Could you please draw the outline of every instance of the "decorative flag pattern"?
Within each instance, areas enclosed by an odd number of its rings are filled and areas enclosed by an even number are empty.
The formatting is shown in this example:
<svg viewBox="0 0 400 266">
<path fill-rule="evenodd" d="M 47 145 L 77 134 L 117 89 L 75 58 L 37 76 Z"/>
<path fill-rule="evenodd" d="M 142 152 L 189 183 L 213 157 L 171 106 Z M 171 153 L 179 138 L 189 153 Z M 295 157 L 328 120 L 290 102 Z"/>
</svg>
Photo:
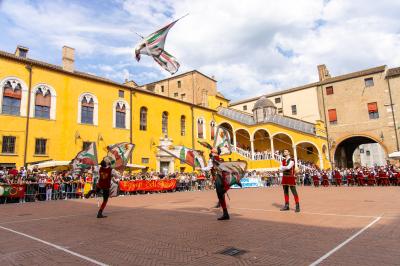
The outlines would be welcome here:
<svg viewBox="0 0 400 266">
<path fill-rule="evenodd" d="M 72 160 L 70 164 L 71 164 L 74 172 L 79 172 L 97 167 L 98 163 L 97 156 L 97 152 L 95 143 L 91 143 L 86 149 L 78 153 L 74 159 Z"/>
<path fill-rule="evenodd" d="M 122 142 L 124 143 L 120 143 L 112 145 L 107 146 L 108 153 L 107 156 L 109 158 L 111 165 L 111 167 L 119 171 L 123 171 L 125 169 L 132 152 L 135 146 L 134 144 L 126 142 Z"/>
<path fill-rule="evenodd" d="M 180 159 L 182 163 L 183 162 L 191 166 L 203 168 L 205 167 L 205 164 L 203 156 L 198 152 L 184 146 L 173 146 L 165 147 L 159 146 L 158 148 L 163 151 L 171 155 L 176 158 Z"/>
<path fill-rule="evenodd" d="M 179 19 L 169 24 L 146 37 L 142 39 L 140 43 L 137 44 L 135 51 L 136 60 L 140 62 L 140 55 L 142 54 L 150 56 L 162 67 L 166 70 L 172 74 L 176 73 L 179 69 L 180 65 L 173 56 L 164 50 L 164 47 L 167 35 L 169 31 L 172 27 Z"/>
<path fill-rule="evenodd" d="M 221 127 L 217 127 L 215 140 L 214 141 L 214 147 L 216 148 L 220 148 L 221 150 L 221 154 L 219 155 L 226 155 L 224 154 L 230 155 L 232 152 L 231 145 L 231 141 L 230 134 L 226 129 Z"/>
<path fill-rule="evenodd" d="M 225 179 L 226 180 L 228 185 L 231 186 L 236 184 L 240 186 L 241 186 L 240 180 L 244 177 L 247 167 L 247 162 L 245 161 L 234 161 L 232 162 L 219 162 L 218 166 L 217 167 L 218 170 Z"/>
</svg>

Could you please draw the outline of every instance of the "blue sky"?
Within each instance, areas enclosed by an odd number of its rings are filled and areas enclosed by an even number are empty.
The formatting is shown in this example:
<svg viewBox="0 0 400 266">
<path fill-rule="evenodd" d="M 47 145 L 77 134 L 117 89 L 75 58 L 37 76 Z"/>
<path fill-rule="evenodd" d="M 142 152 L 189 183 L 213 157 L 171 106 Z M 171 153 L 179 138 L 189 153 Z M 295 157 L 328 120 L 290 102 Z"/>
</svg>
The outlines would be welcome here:
<svg viewBox="0 0 400 266">
<path fill-rule="evenodd" d="M 326 0 L 269 1 L 253 0 L 250 5 L 248 1 L 216 0 L 155 0 L 151 1 L 139 0 L 78 1 L 58 0 L 0 0 L 0 14 L 1 50 L 13 52 L 18 44 L 29 47 L 29 57 L 60 65 L 62 45 L 67 45 L 76 48 L 76 69 L 112 79 L 121 83 L 124 79 L 132 79 L 141 84 L 168 77 L 168 73 L 162 69 L 150 58 L 143 56 L 140 62 L 134 61 L 133 50 L 139 39 L 135 32 L 147 35 L 176 18 L 190 13 L 170 30 L 165 49 L 176 57 L 181 66 L 178 74 L 189 70 L 196 69 L 218 80 L 218 89 L 227 97 L 234 101 L 317 81 L 317 64 L 326 64 L 332 75 L 338 75 L 384 64 L 393 67 L 400 66 L 400 20 L 397 12 L 400 8 L 400 1 L 364 1 Z"/>
</svg>

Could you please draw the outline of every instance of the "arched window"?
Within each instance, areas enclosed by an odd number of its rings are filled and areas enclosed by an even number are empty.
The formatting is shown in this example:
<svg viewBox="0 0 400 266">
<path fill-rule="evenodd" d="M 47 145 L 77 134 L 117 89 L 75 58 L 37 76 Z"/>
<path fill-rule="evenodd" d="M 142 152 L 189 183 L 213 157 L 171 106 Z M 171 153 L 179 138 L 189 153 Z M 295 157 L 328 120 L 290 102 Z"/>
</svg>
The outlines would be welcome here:
<svg viewBox="0 0 400 266">
<path fill-rule="evenodd" d="M 37 89 L 35 95 L 35 105 L 34 116 L 38 118 L 43 118 L 50 119 L 51 98 L 51 94 L 49 90 L 48 90 L 44 87 Z"/>
<path fill-rule="evenodd" d="M 78 122 L 84 124 L 94 125 L 98 125 L 98 100 L 93 94 L 87 93 L 80 95 L 78 102 L 79 106 L 78 113 Z"/>
<path fill-rule="evenodd" d="M 125 100 L 121 99 L 118 100 L 113 103 L 113 127 L 116 128 L 129 129 L 130 127 L 130 109 L 129 105 Z"/>
<path fill-rule="evenodd" d="M 183 114 L 181 117 L 180 123 L 181 129 L 181 136 L 185 136 L 186 132 L 186 118 Z"/>
<path fill-rule="evenodd" d="M 31 93 L 30 116 L 32 117 L 50 119 L 55 120 L 56 116 L 56 91 L 50 86 L 46 84 L 38 84 L 32 89 Z"/>
<path fill-rule="evenodd" d="M 7 80 L 3 86 L 2 90 L 3 94 L 2 105 L 2 113 L 5 114 L 16 115 L 20 115 L 20 111 L 22 95 L 22 87 L 20 83 L 18 81 L 14 80 Z"/>
<path fill-rule="evenodd" d="M 168 134 L 168 114 L 165 110 L 162 114 L 162 133 L 167 136 Z"/>
<path fill-rule="evenodd" d="M 212 140 L 214 140 L 215 136 L 215 121 L 211 121 L 210 123 L 211 135 L 210 133 L 211 139 Z"/>
<path fill-rule="evenodd" d="M 116 107 L 116 127 L 119 128 L 126 128 L 126 108 L 125 104 L 122 104 L 118 103 Z"/>
<path fill-rule="evenodd" d="M 140 112 L 140 130 L 145 131 L 147 130 L 147 108 L 145 107 L 141 107 Z"/>
<path fill-rule="evenodd" d="M 203 139 L 204 137 L 204 120 L 202 118 L 198 118 L 197 122 L 198 134 L 198 138 L 199 138 Z"/>
</svg>

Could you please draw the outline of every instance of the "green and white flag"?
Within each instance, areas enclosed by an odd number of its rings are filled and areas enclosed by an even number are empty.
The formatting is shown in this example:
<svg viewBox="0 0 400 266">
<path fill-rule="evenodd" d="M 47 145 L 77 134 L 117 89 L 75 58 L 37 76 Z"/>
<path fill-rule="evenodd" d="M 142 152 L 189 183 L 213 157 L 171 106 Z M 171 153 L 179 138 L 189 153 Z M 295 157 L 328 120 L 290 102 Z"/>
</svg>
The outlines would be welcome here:
<svg viewBox="0 0 400 266">
<path fill-rule="evenodd" d="M 179 69 L 180 65 L 173 56 L 164 50 L 164 47 L 167 35 L 169 31 L 172 27 L 180 18 L 167 25 L 146 37 L 141 40 L 136 46 L 135 51 L 136 60 L 140 62 L 141 54 L 151 56 L 159 65 L 172 74 L 176 73 Z"/>
<path fill-rule="evenodd" d="M 71 164 L 74 172 L 80 172 L 86 170 L 92 169 L 96 167 L 97 167 L 98 163 L 96 146 L 93 142 L 84 150 L 83 150 L 77 154 L 75 158 L 72 160 L 70 164 Z"/>
</svg>

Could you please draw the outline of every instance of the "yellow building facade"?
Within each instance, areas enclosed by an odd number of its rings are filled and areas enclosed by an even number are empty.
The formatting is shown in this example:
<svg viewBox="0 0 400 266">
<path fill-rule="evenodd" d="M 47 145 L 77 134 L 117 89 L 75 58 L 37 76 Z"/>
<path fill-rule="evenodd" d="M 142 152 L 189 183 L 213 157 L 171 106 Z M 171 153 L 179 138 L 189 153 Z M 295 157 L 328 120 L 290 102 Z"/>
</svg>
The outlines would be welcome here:
<svg viewBox="0 0 400 266">
<path fill-rule="evenodd" d="M 147 170 L 168 172 L 181 171 L 193 171 L 190 167 L 160 152 L 157 145 L 182 145 L 204 151 L 207 158 L 209 153 L 197 141 L 202 139 L 211 143 L 217 126 L 223 126 L 231 132 L 234 151 L 226 160 L 247 160 L 249 169 L 266 169 L 278 167 L 278 162 L 271 156 L 278 150 L 288 147 L 299 162 L 311 162 L 323 168 L 329 168 L 330 164 L 325 153 L 327 145 L 323 122 L 317 120 L 314 124 L 277 115 L 266 116 L 272 106 L 260 105 L 253 115 L 244 113 L 228 108 L 228 100 L 218 93 L 207 94 L 207 104 L 194 104 L 179 98 L 167 96 L 144 88 L 121 84 L 99 77 L 73 70 L 74 57 L 72 48 L 64 47 L 63 54 L 63 66 L 57 66 L 34 60 L 15 54 L 0 51 L 0 166 L 18 167 L 48 160 L 69 161 L 86 145 L 92 142 L 96 143 L 99 159 L 106 155 L 105 146 L 120 142 L 131 142 L 136 144 L 131 163 L 145 166 Z M 193 77 L 193 75 L 183 75 L 181 79 Z M 264 117 L 257 116 L 257 112 L 264 112 Z M 211 77 L 208 82 L 216 85 Z M 181 86 L 190 82 L 182 81 Z M 201 78 L 208 78 L 200 73 Z"/>
</svg>

